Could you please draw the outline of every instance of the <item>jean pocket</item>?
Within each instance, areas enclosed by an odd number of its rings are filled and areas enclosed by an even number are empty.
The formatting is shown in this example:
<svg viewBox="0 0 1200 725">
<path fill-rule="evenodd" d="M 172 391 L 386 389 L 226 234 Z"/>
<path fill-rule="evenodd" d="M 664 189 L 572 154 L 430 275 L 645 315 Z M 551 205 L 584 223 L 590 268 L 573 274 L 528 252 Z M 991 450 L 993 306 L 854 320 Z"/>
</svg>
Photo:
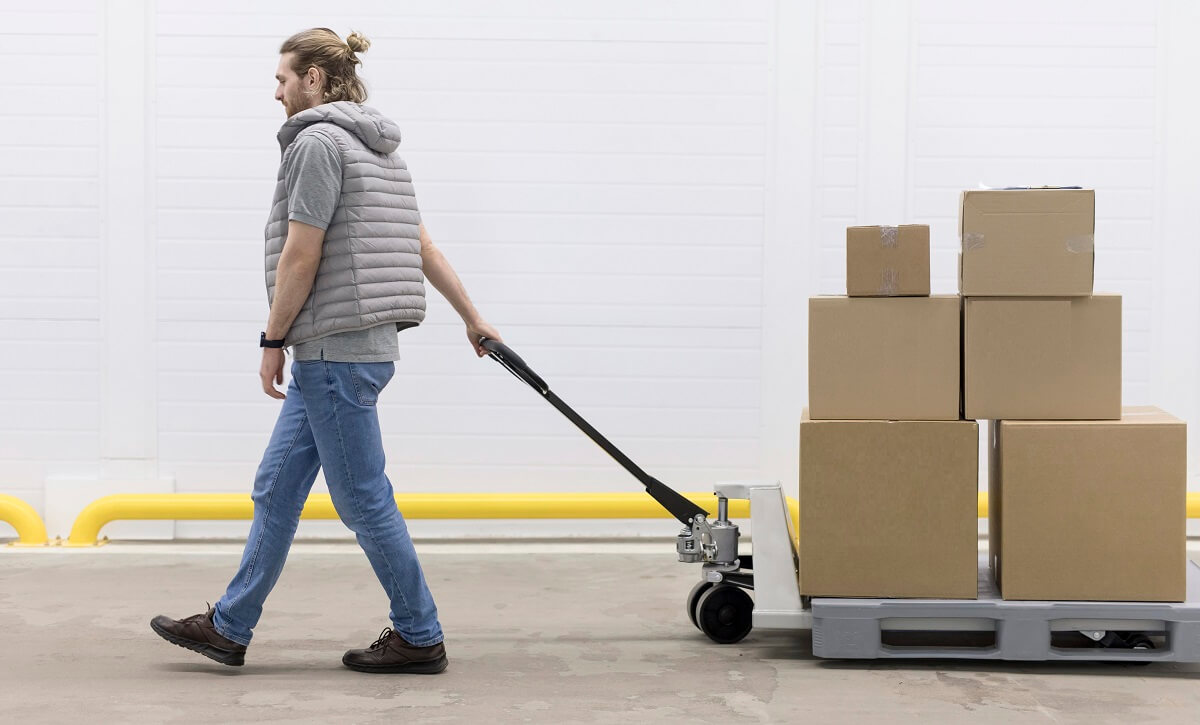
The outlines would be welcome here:
<svg viewBox="0 0 1200 725">
<path fill-rule="evenodd" d="M 394 361 L 382 362 L 350 363 L 348 365 L 351 378 L 359 404 L 366 406 L 376 406 L 379 394 L 394 375 L 395 367 Z"/>
</svg>

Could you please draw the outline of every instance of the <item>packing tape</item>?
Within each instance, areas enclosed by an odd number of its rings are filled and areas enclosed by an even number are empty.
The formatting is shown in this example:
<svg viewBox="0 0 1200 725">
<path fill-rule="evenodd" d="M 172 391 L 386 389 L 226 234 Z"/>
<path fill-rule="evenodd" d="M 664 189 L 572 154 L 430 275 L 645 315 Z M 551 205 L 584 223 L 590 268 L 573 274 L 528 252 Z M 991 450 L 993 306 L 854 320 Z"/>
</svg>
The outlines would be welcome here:
<svg viewBox="0 0 1200 725">
<path fill-rule="evenodd" d="M 898 228 L 894 226 L 880 226 L 880 236 L 881 246 L 889 248 L 897 246 L 898 240 Z"/>
<path fill-rule="evenodd" d="M 1068 237 L 1066 240 L 1066 248 L 1068 252 L 1077 254 L 1094 252 L 1094 234 L 1085 234 Z"/>
<path fill-rule="evenodd" d="M 983 234 L 978 232 L 965 232 L 962 237 L 963 251 L 969 251 L 982 248 L 986 242 Z"/>
<path fill-rule="evenodd" d="M 881 296 L 890 296 L 895 294 L 898 288 L 898 271 L 891 267 L 882 269 L 881 276 L 881 281 L 878 292 Z"/>
</svg>

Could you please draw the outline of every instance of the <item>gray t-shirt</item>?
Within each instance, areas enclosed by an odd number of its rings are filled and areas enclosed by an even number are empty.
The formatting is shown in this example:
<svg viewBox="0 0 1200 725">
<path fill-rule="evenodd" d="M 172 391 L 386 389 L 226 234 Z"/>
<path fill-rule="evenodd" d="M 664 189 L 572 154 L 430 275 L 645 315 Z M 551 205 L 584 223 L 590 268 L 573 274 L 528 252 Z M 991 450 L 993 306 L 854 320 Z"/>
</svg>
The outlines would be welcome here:
<svg viewBox="0 0 1200 725">
<path fill-rule="evenodd" d="M 341 157 L 332 140 L 322 134 L 306 134 L 297 138 L 285 170 L 288 199 L 288 218 L 326 230 L 340 201 L 342 178 Z M 363 329 L 338 332 L 291 346 L 294 360 L 324 360 L 342 362 L 383 362 L 399 360 L 398 330 L 413 324 L 388 322 Z"/>
</svg>

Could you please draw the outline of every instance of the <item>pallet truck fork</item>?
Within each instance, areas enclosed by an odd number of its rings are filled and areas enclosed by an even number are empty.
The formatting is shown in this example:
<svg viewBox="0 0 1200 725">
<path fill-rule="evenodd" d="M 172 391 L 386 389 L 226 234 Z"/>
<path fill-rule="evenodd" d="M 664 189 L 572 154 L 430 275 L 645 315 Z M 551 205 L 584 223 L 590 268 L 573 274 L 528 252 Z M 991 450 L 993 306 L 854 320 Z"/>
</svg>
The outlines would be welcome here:
<svg viewBox="0 0 1200 725">
<path fill-rule="evenodd" d="M 1182 603 L 1126 602 L 1038 602 L 1002 600 L 995 588 L 986 559 L 979 561 L 979 596 L 976 600 L 802 598 L 798 582 L 798 540 L 779 482 L 733 482 L 716 484 L 717 516 L 713 521 L 704 509 L 645 472 L 551 391 L 548 385 L 510 348 L 499 341 L 483 338 L 480 345 L 507 370 L 538 392 L 643 484 L 647 492 L 684 526 L 675 539 L 679 561 L 702 564 L 701 579 L 687 596 L 686 611 L 689 619 L 715 643 L 739 643 L 753 628 L 773 630 L 811 630 L 814 656 L 839 659 L 942 658 L 1042 661 L 1091 660 L 1145 663 L 1155 661 L 1200 662 L 1200 567 L 1190 561 L 1187 566 L 1187 600 Z M 739 527 L 728 518 L 728 500 L 749 500 L 754 554 L 739 555 Z M 962 646 L 952 641 L 960 636 L 982 635 L 983 644 Z"/>
</svg>

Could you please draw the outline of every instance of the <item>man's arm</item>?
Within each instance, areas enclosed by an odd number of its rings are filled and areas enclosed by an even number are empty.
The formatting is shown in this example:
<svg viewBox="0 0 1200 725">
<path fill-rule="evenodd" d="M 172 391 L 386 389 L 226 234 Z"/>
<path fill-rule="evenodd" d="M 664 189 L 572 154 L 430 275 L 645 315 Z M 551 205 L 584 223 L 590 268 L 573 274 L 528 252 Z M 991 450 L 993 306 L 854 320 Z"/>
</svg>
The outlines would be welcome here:
<svg viewBox="0 0 1200 725">
<path fill-rule="evenodd" d="M 467 327 L 467 336 L 477 355 L 481 357 L 488 353 L 480 344 L 480 338 L 485 337 L 499 341 L 503 341 L 497 330 L 484 321 L 474 306 L 460 280 L 446 258 L 435 245 L 422 223 L 419 228 L 423 273 L 436 289 L 447 299 L 463 320 Z"/>
<path fill-rule="evenodd" d="M 277 266 L 274 295 L 265 336 L 269 339 L 283 339 L 310 293 L 320 263 L 325 230 L 302 222 L 290 220 L 286 241 Z"/>
<path fill-rule="evenodd" d="M 469 327 L 481 323 L 482 319 L 467 294 L 460 280 L 444 255 L 434 244 L 422 222 L 419 227 L 423 273 L 433 285 L 450 303 Z"/>
</svg>

